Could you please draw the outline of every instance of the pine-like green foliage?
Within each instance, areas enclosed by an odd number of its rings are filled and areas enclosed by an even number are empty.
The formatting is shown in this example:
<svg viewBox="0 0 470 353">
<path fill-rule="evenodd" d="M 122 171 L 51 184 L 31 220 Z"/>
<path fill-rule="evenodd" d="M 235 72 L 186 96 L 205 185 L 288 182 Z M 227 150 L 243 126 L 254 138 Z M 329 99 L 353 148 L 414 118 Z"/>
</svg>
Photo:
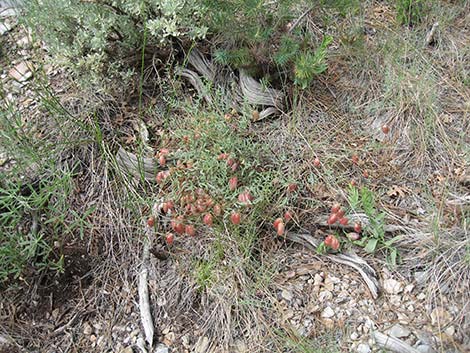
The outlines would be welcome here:
<svg viewBox="0 0 470 353">
<path fill-rule="evenodd" d="M 296 59 L 295 64 L 295 83 L 304 89 L 308 87 L 311 83 L 316 75 L 320 74 L 327 69 L 326 59 L 327 53 L 327 48 L 332 41 L 332 37 L 328 36 L 325 36 L 320 46 L 313 52 L 304 52 L 299 55 Z"/>
<path fill-rule="evenodd" d="M 300 48 L 300 43 L 294 38 L 291 36 L 285 35 L 281 38 L 281 42 L 278 51 L 275 53 L 274 58 L 275 63 L 280 66 L 285 66 L 297 56 L 299 52 Z"/>
</svg>

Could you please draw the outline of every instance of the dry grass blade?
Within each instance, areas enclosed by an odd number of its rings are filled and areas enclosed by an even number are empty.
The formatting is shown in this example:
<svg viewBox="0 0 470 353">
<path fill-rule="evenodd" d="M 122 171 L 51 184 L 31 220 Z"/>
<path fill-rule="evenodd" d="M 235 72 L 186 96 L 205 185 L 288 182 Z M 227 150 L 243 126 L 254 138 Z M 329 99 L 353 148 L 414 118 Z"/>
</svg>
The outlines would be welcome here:
<svg viewBox="0 0 470 353">
<path fill-rule="evenodd" d="M 334 255 L 327 255 L 328 258 L 333 261 L 344 265 L 349 266 L 358 271 L 368 287 L 374 299 L 378 299 L 379 287 L 377 276 L 375 270 L 364 260 L 355 254 L 349 253 L 344 254 Z M 314 251 L 315 251 L 319 243 L 311 235 L 303 233 L 294 233 L 288 232 L 285 237 L 292 241 L 305 246 Z"/>
</svg>

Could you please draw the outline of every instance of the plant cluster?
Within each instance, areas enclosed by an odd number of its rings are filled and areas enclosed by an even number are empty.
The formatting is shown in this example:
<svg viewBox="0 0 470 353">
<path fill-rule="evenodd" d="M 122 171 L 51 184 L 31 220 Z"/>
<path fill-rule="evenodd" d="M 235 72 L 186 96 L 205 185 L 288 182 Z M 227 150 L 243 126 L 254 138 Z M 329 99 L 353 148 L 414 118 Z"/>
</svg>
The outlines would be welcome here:
<svg viewBox="0 0 470 353">
<path fill-rule="evenodd" d="M 193 42 L 210 36 L 214 45 L 214 57 L 219 62 L 237 68 L 244 68 L 261 77 L 282 71 L 289 71 L 294 82 L 303 88 L 307 87 L 315 76 L 326 70 L 326 51 L 331 39 L 327 35 L 317 47 L 310 35 L 299 26 L 290 31 L 293 19 L 291 14 L 299 12 L 303 1 L 231 0 L 218 1 L 208 0 L 96 0 L 84 1 L 62 0 L 32 0 L 27 2 L 26 20 L 28 27 L 40 29 L 41 37 L 47 44 L 55 59 L 64 66 L 70 68 L 85 85 L 100 89 L 106 88 L 117 80 L 128 82 L 134 77 L 141 60 L 140 55 L 144 46 L 146 60 L 155 56 L 160 58 L 168 56 L 175 43 L 187 49 Z"/>
<path fill-rule="evenodd" d="M 176 128 L 171 136 L 161 142 L 162 146 L 156 157 L 162 170 L 157 173 L 156 180 L 161 190 L 161 196 L 164 200 L 161 206 L 161 212 L 171 219 L 169 232 L 165 236 L 166 241 L 170 246 L 179 236 L 195 236 L 208 227 L 214 229 L 229 227 L 242 233 L 244 229 L 253 232 L 251 225 L 259 224 L 276 193 L 272 183 L 280 176 L 270 168 L 263 167 L 260 161 L 263 156 L 263 147 L 243 134 L 247 133 L 249 117 L 242 114 L 235 113 L 222 116 L 218 114 L 200 114 L 187 118 L 185 127 Z M 148 225 L 152 227 L 155 223 L 155 215 L 150 215 Z"/>
</svg>

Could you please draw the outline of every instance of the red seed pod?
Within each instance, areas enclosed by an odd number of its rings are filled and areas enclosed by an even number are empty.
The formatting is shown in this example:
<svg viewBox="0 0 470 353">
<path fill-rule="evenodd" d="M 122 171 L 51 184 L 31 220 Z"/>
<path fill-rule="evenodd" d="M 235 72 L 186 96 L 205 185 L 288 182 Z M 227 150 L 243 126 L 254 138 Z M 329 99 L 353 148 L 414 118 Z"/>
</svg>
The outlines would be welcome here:
<svg viewBox="0 0 470 353">
<path fill-rule="evenodd" d="M 164 156 L 169 154 L 169 150 L 165 148 L 161 148 L 159 152 L 160 156 Z"/>
<path fill-rule="evenodd" d="M 277 231 L 279 224 L 283 222 L 283 219 L 281 218 L 277 218 L 273 223 L 273 225 L 276 230 Z"/>
<path fill-rule="evenodd" d="M 192 225 L 186 225 L 185 229 L 185 233 L 190 236 L 195 236 L 196 232 L 195 227 Z"/>
<path fill-rule="evenodd" d="M 344 226 L 346 226 L 348 223 L 348 218 L 344 217 L 342 217 L 341 219 L 340 217 L 339 223 Z"/>
<path fill-rule="evenodd" d="M 243 204 L 250 204 L 253 199 L 253 197 L 248 190 L 244 192 L 240 193 L 238 197 L 238 201 Z"/>
<path fill-rule="evenodd" d="M 203 216 L 203 223 L 207 225 L 208 226 L 212 226 L 213 222 L 212 214 L 208 213 Z"/>
<path fill-rule="evenodd" d="M 344 215 L 345 214 L 344 210 L 340 209 L 336 212 L 338 219 L 341 219 Z"/>
<path fill-rule="evenodd" d="M 364 170 L 363 173 L 362 172 L 364 178 L 368 178 L 369 176 L 369 174 L 367 170 Z"/>
<path fill-rule="evenodd" d="M 327 221 L 328 225 L 332 225 L 336 223 L 338 219 L 338 217 L 337 213 L 334 213 L 330 215 Z"/>
<path fill-rule="evenodd" d="M 288 185 L 287 190 L 289 192 L 293 192 L 297 190 L 298 189 L 298 185 L 296 183 L 292 183 Z"/>
<path fill-rule="evenodd" d="M 331 213 L 337 213 L 340 209 L 340 204 L 336 203 L 331 207 Z"/>
<path fill-rule="evenodd" d="M 228 158 L 228 154 L 226 153 L 222 153 L 218 155 L 217 160 L 226 160 Z"/>
<path fill-rule="evenodd" d="M 155 219 L 153 216 L 149 218 L 148 217 L 147 224 L 149 227 L 153 227 L 155 224 Z"/>
<path fill-rule="evenodd" d="M 231 179 L 230 177 L 229 184 L 229 188 L 232 192 L 233 191 L 237 188 L 238 184 L 238 178 L 236 177 L 232 177 Z"/>
<path fill-rule="evenodd" d="M 172 233 L 167 233 L 166 236 L 166 242 L 168 245 L 172 245 L 174 241 L 174 234 Z"/>
<path fill-rule="evenodd" d="M 292 213 L 290 211 L 286 211 L 284 214 L 284 218 L 286 222 L 290 221 L 292 218 Z"/>
<path fill-rule="evenodd" d="M 280 237 L 281 236 L 284 234 L 285 230 L 285 226 L 284 222 L 281 221 L 278 225 L 277 229 L 277 233 Z"/>
<path fill-rule="evenodd" d="M 382 127 L 382 131 L 384 134 L 388 134 L 390 130 L 389 126 L 386 124 L 385 123 Z"/>
<path fill-rule="evenodd" d="M 317 156 L 314 160 L 313 164 L 315 167 L 319 167 L 321 164 L 320 160 Z"/>
<path fill-rule="evenodd" d="M 356 232 L 352 232 L 347 234 L 348 239 L 352 241 L 355 241 L 360 239 L 360 235 Z"/>
<path fill-rule="evenodd" d="M 325 245 L 330 247 L 334 250 L 336 250 L 339 248 L 340 244 L 338 239 L 333 235 L 329 235 L 325 238 L 324 243 Z"/>
<path fill-rule="evenodd" d="M 354 231 L 357 233 L 361 233 L 362 229 L 361 223 L 357 222 L 355 222 L 354 227 Z"/>
<path fill-rule="evenodd" d="M 241 221 L 241 217 L 240 213 L 236 212 L 233 212 L 230 217 L 231 222 L 235 225 L 239 225 Z"/>
<path fill-rule="evenodd" d="M 176 223 L 174 229 L 174 230 L 177 234 L 181 234 L 180 235 L 184 233 L 185 229 L 185 227 L 183 223 Z"/>
<path fill-rule="evenodd" d="M 222 214 L 222 209 L 220 205 L 219 204 L 215 204 L 217 205 L 214 205 L 213 210 L 215 216 L 218 217 Z"/>
<path fill-rule="evenodd" d="M 358 164 L 359 160 L 359 156 L 357 154 L 353 154 L 355 155 L 352 155 L 351 159 L 354 164 Z"/>
</svg>

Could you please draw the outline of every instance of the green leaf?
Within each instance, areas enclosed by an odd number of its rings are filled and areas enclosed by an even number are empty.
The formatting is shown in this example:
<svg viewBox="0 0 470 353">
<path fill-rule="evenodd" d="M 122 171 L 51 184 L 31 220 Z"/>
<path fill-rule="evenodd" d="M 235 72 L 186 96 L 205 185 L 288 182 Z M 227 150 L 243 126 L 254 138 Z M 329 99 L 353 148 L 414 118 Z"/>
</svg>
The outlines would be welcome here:
<svg viewBox="0 0 470 353">
<path fill-rule="evenodd" d="M 397 236 L 384 242 L 384 245 L 387 247 L 389 247 L 396 241 L 401 237 L 399 236 Z"/>
<path fill-rule="evenodd" d="M 317 246 L 316 250 L 318 254 L 322 254 L 326 253 L 326 247 L 324 243 L 325 242 L 322 242 Z"/>
<path fill-rule="evenodd" d="M 365 248 L 364 249 L 366 252 L 371 253 L 375 252 L 377 246 L 378 240 L 379 239 L 371 238 L 368 242 Z"/>
</svg>

